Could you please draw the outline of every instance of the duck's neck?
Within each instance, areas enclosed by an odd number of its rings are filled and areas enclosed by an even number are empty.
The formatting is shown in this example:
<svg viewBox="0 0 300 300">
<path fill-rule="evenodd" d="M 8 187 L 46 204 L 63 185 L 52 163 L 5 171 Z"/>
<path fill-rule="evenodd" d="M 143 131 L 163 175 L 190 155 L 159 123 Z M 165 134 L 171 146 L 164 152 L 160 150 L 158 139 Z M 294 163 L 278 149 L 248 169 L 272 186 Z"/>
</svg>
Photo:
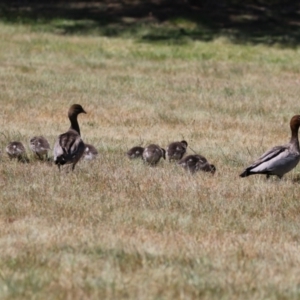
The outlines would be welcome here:
<svg viewBox="0 0 300 300">
<path fill-rule="evenodd" d="M 80 130 L 79 125 L 77 119 L 77 115 L 73 115 L 75 116 L 69 116 L 69 117 L 71 124 L 70 129 L 75 130 L 80 136 Z"/>
<path fill-rule="evenodd" d="M 290 142 L 295 145 L 298 150 L 299 150 L 299 146 L 298 131 L 299 127 L 297 126 L 291 126 L 291 138 Z"/>
</svg>

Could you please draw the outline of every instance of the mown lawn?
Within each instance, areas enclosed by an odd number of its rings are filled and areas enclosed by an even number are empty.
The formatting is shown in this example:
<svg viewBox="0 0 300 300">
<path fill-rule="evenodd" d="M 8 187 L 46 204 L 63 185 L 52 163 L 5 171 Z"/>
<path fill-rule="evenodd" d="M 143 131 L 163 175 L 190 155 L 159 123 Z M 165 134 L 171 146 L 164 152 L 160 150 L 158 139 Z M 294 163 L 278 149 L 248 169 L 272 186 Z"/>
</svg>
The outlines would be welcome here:
<svg viewBox="0 0 300 300">
<path fill-rule="evenodd" d="M 234 299 L 298 299 L 300 295 L 300 235 L 299 166 L 280 181 L 274 178 L 267 181 L 263 175 L 240 179 L 238 174 L 251 162 L 270 147 L 288 142 L 290 134 L 289 119 L 300 112 L 300 51 L 298 47 L 290 48 L 232 44 L 228 39 L 220 37 L 209 42 L 187 40 L 183 43 L 156 43 L 142 42 L 133 36 L 108 38 L 100 35 L 62 35 L 26 25 L 16 25 L 0 23 L 0 149 L 2 153 L 0 163 L 0 250 L 0 299 Z M 78 116 L 83 139 L 99 149 L 99 158 L 93 162 L 80 162 L 73 173 L 60 172 L 51 162 L 39 162 L 29 151 L 28 140 L 35 135 L 45 135 L 52 147 L 57 136 L 68 129 L 67 110 L 72 103 L 80 103 L 89 114 Z M 156 168 L 147 167 L 139 160 L 130 162 L 124 154 L 131 146 L 157 143 L 165 148 L 169 142 L 184 139 L 189 143 L 188 153 L 200 153 L 218 168 L 215 175 L 201 173 L 191 176 L 175 165 L 162 160 Z M 31 161 L 25 164 L 9 160 L 5 152 L 6 143 L 13 140 L 23 141 Z"/>
</svg>

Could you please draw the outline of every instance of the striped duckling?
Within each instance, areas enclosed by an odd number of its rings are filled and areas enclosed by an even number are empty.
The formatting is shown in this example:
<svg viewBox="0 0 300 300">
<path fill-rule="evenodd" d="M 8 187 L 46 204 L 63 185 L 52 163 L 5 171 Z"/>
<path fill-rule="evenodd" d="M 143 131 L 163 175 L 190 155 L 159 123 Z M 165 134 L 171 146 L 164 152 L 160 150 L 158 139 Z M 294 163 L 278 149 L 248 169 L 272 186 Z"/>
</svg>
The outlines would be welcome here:
<svg viewBox="0 0 300 300">
<path fill-rule="evenodd" d="M 135 159 L 141 157 L 142 159 L 144 148 L 140 146 L 136 146 L 128 150 L 126 154 L 129 159 Z"/>
<path fill-rule="evenodd" d="M 209 164 L 209 163 L 205 157 L 201 155 L 197 154 L 193 155 L 189 155 L 181 159 L 178 163 L 181 166 L 187 171 L 193 174 L 198 171 L 210 172 L 210 173 L 214 174 L 216 170 L 216 168 L 213 164 Z"/>
<path fill-rule="evenodd" d="M 144 150 L 142 156 L 143 160 L 150 165 L 154 166 L 155 165 L 158 163 L 161 158 L 167 159 L 166 158 L 166 153 L 165 149 L 164 149 L 159 146 L 155 144 L 149 144 Z"/>
<path fill-rule="evenodd" d="M 85 143 L 85 149 L 83 154 L 82 157 L 83 160 L 89 160 L 87 161 L 91 160 L 96 159 L 98 155 L 98 151 L 97 150 L 93 145 Z"/>
<path fill-rule="evenodd" d="M 54 161 L 60 171 L 60 166 L 67 164 L 72 164 L 72 170 L 74 170 L 75 166 L 82 156 L 85 149 L 85 145 L 80 135 L 80 130 L 77 118 L 80 113 L 86 113 L 82 106 L 78 104 L 73 104 L 70 108 L 68 112 L 68 117 L 70 121 L 71 125 L 68 131 L 58 136 L 54 146 Z"/>
<path fill-rule="evenodd" d="M 49 143 L 45 137 L 41 136 L 36 136 L 32 138 L 31 138 L 29 142 L 30 149 L 38 156 L 40 160 L 42 160 L 45 154 L 46 158 L 48 158 L 48 151 L 50 150 L 50 146 Z"/>
<path fill-rule="evenodd" d="M 6 146 L 6 152 L 8 155 L 10 159 L 19 159 L 17 160 L 23 162 L 27 162 L 29 161 L 28 159 L 24 145 L 21 142 L 15 141 L 11 142 Z"/>
<path fill-rule="evenodd" d="M 298 132 L 300 125 L 300 115 L 296 115 L 291 118 L 290 122 L 291 136 L 289 143 L 282 145 L 276 146 L 267 151 L 253 163 L 243 171 L 240 175 L 240 177 L 245 177 L 256 174 L 265 174 L 268 179 L 271 175 L 275 175 L 281 179 L 284 175 L 296 167 L 300 159 L 300 152 L 299 147 Z"/>
<path fill-rule="evenodd" d="M 183 157 L 186 152 L 188 144 L 185 140 L 180 141 L 182 142 L 173 142 L 168 145 L 167 150 L 166 150 L 169 161 L 179 161 Z"/>
</svg>

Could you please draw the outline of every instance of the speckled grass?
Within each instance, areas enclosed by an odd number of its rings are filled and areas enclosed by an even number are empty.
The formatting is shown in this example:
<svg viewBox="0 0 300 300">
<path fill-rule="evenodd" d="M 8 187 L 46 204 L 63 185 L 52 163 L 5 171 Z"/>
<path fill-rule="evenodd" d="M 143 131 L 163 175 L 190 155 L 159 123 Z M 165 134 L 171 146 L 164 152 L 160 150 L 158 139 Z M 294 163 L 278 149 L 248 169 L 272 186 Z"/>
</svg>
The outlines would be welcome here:
<svg viewBox="0 0 300 300">
<path fill-rule="evenodd" d="M 289 138 L 289 120 L 295 114 L 299 114 L 299 50 L 233 45 L 221 39 L 210 43 L 195 42 L 188 45 L 155 45 L 139 43 L 132 39 L 73 36 L 65 37 L 39 32 L 33 32 L 24 26 L 0 25 L 0 125 L 0 186 L 1 192 L 0 209 L 0 299 L 7 299 L 196 299 L 298 299 L 300 292 L 300 257 L 299 252 L 300 234 L 299 167 L 279 181 L 275 178 L 267 181 L 262 175 L 241 179 L 238 175 L 246 165 L 271 146 L 287 142 Z M 28 140 L 35 135 L 44 135 L 53 146 L 56 137 L 70 126 L 66 116 L 68 106 L 79 102 L 89 114 L 79 116 L 83 139 L 99 149 L 99 159 L 92 163 L 80 162 L 73 173 L 61 172 L 50 162 L 39 162 L 29 153 Z M 147 167 L 140 160 L 128 161 L 124 154 L 130 147 L 154 142 L 166 147 L 170 141 L 186 139 L 189 144 L 188 153 L 195 151 L 207 157 L 218 168 L 215 176 L 201 173 L 191 176 L 175 165 L 162 161 L 154 168 Z M 11 138 L 24 142 L 30 158 L 29 165 L 8 160 L 4 148 Z"/>
</svg>

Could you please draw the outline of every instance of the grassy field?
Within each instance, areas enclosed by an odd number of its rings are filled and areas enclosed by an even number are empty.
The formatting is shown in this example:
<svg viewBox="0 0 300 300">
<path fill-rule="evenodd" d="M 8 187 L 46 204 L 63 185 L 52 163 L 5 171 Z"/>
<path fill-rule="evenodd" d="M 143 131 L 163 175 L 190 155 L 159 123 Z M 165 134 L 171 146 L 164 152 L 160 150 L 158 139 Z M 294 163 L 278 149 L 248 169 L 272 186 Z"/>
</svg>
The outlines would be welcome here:
<svg viewBox="0 0 300 300">
<path fill-rule="evenodd" d="M 272 146 L 287 142 L 290 136 L 289 119 L 300 112 L 300 48 L 235 45 L 225 38 L 218 38 L 208 43 L 187 40 L 183 44 L 138 42 L 132 37 L 107 38 L 96 35 L 61 35 L 22 25 L 12 25 L 1 23 L 0 28 L 0 149 L 2 153 L 0 161 L 0 250 L 0 299 L 276 299 L 300 299 L 300 183 L 299 166 L 280 181 L 274 178 L 268 181 L 262 175 L 241 179 L 238 175 L 250 162 Z M 68 129 L 67 110 L 72 103 L 80 103 L 89 114 L 78 116 L 84 141 L 94 144 L 99 151 L 99 159 L 92 163 L 80 162 L 73 173 L 60 172 L 50 163 L 39 162 L 29 152 L 28 142 L 31 137 L 42 134 L 53 144 L 57 136 Z M 156 168 L 146 167 L 140 160 L 130 161 L 123 155 L 130 147 L 155 142 L 165 148 L 170 141 L 186 139 L 190 147 L 188 153 L 199 152 L 218 168 L 214 176 L 202 173 L 191 176 L 175 165 L 162 160 Z M 28 165 L 9 160 L 5 153 L 5 146 L 12 140 L 23 141 L 31 160 Z"/>
</svg>

